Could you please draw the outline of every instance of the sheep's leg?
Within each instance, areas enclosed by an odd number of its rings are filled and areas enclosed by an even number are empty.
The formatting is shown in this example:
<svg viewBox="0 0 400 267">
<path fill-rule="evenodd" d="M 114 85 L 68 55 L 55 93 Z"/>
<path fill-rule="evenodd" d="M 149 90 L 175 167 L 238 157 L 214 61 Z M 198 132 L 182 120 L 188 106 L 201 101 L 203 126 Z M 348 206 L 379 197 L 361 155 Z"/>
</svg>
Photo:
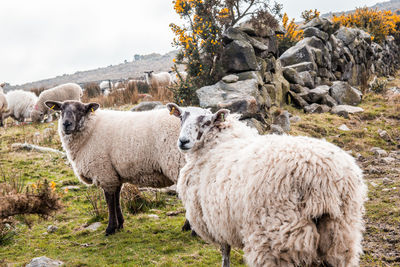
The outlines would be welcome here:
<svg viewBox="0 0 400 267">
<path fill-rule="evenodd" d="M 114 194 L 116 206 L 116 213 L 118 224 L 117 230 L 118 229 L 123 229 L 124 220 L 120 205 L 120 194 L 122 186 L 123 185 L 119 186 Z"/>
<path fill-rule="evenodd" d="M 227 244 L 223 244 L 222 246 L 221 244 L 221 248 L 222 260 L 222 267 L 229 267 L 230 265 L 230 256 L 231 246 Z"/>
<path fill-rule="evenodd" d="M 184 224 L 181 229 L 181 230 L 185 232 L 186 231 L 190 231 L 191 229 L 191 234 L 193 237 L 197 236 L 197 233 L 193 230 L 191 228 L 190 222 L 186 219 L 185 223 Z"/>
<path fill-rule="evenodd" d="M 109 235 L 114 234 L 118 225 L 117 219 L 116 208 L 116 204 L 114 194 L 116 193 L 112 192 L 108 192 L 104 191 L 105 197 L 107 203 L 109 215 L 109 219 L 108 226 L 106 230 L 106 235 Z"/>
</svg>

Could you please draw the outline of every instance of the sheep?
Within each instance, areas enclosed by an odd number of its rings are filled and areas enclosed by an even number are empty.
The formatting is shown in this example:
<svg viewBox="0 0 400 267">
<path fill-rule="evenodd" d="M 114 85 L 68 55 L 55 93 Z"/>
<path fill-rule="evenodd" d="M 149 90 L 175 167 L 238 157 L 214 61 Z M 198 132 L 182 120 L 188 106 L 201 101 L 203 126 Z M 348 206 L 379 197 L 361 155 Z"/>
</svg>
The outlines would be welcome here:
<svg viewBox="0 0 400 267">
<path fill-rule="evenodd" d="M 169 111 L 181 119 L 181 130 L 177 144 L 181 152 L 185 155 L 186 165 L 182 168 L 178 179 L 177 190 L 186 210 L 186 217 L 197 234 L 207 241 L 220 245 L 223 259 L 223 266 L 229 266 L 229 256 L 231 246 L 243 248 L 247 265 L 254 266 L 308 266 L 314 264 L 328 266 L 358 266 L 359 257 L 362 252 L 361 244 L 363 227 L 364 202 L 366 198 L 366 186 L 363 180 L 362 172 L 352 157 L 338 147 L 325 141 L 303 136 L 260 135 L 253 129 L 240 122 L 237 115 L 230 115 L 228 110 L 222 109 L 213 114 L 207 110 L 189 107 L 184 109 L 174 104 L 167 104 Z"/>
<path fill-rule="evenodd" d="M 3 114 L 3 120 L 10 116 L 19 122 L 23 122 L 30 117 L 31 112 L 33 109 L 38 98 L 34 93 L 26 91 L 20 90 L 16 90 L 7 92 L 6 97 L 8 105 L 8 111 Z"/>
<path fill-rule="evenodd" d="M 169 71 L 168 73 L 170 74 L 171 78 L 171 83 L 177 84 L 181 82 L 181 81 L 185 81 L 187 77 L 187 72 L 183 71 L 178 71 L 178 73 L 177 73 L 174 71 Z M 181 78 L 178 77 L 180 76 Z M 179 76 L 178 74 L 179 72 Z"/>
<path fill-rule="evenodd" d="M 145 74 L 146 82 L 151 88 L 164 87 L 169 86 L 171 83 L 171 77 L 169 73 L 167 72 L 162 72 L 155 74 L 154 71 L 146 71 Z"/>
<path fill-rule="evenodd" d="M 112 82 L 110 81 L 112 80 L 106 80 L 101 82 L 100 82 L 99 86 L 103 94 L 104 94 L 107 89 L 108 91 L 108 93 L 112 90 L 113 86 Z"/>
<path fill-rule="evenodd" d="M 42 122 L 46 113 L 48 117 L 46 121 L 48 122 L 52 121 L 52 115 L 53 110 L 47 108 L 44 103 L 49 100 L 56 101 L 75 100 L 79 100 L 82 96 L 83 92 L 81 87 L 77 84 L 73 83 L 66 83 L 44 91 L 40 94 L 34 109 L 31 114 L 31 119 L 35 122 Z"/>
<path fill-rule="evenodd" d="M 8 105 L 6 97 L 6 95 L 4 94 L 2 86 L 4 84 L 1 84 L 0 87 L 0 127 L 4 126 L 3 125 L 3 114 L 5 115 L 8 111 Z"/>
<path fill-rule="evenodd" d="M 83 183 L 97 185 L 103 189 L 109 212 L 109 220 L 106 235 L 114 234 L 117 229 L 123 228 L 124 221 L 119 202 L 121 187 L 123 183 L 131 183 L 141 187 L 165 187 L 176 183 L 180 169 L 184 163 L 184 159 L 176 147 L 175 142 L 179 132 L 179 120 L 169 115 L 166 109 L 161 110 L 138 112 L 102 110 L 98 110 L 100 104 L 94 103 L 85 104 L 78 101 L 67 101 L 62 103 L 55 101 L 46 101 L 46 106 L 57 111 L 62 111 L 58 126 L 58 130 L 63 147 L 76 175 Z"/>
</svg>

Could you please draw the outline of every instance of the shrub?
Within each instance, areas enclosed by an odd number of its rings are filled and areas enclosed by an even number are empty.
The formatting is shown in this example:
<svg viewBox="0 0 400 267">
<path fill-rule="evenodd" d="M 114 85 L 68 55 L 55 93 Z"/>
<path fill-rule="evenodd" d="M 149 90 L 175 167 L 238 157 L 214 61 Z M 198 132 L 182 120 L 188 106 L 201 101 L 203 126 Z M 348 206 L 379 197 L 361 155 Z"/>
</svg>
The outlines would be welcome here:
<svg viewBox="0 0 400 267">
<path fill-rule="evenodd" d="M 192 99 L 196 88 L 216 83 L 223 76 L 222 58 L 223 50 L 222 31 L 228 27 L 233 26 L 245 18 L 250 18 L 250 21 L 254 26 L 261 25 L 267 26 L 277 22 L 271 14 L 278 15 L 282 7 L 278 4 L 270 5 L 269 1 L 253 0 L 173 0 L 175 12 L 187 23 L 181 26 L 171 23 L 170 26 L 176 37 L 173 41 L 173 44 L 180 49 L 174 61 L 177 64 L 185 64 L 188 75 L 187 81 L 180 86 L 176 86 L 173 90 L 175 100 L 179 100 L 186 104 L 195 103 L 197 99 Z"/>
<path fill-rule="evenodd" d="M 369 85 L 371 86 L 371 90 L 376 93 L 382 93 L 386 91 L 387 90 L 387 86 L 388 82 L 386 78 L 377 78 L 373 80 L 373 82 Z"/>
<path fill-rule="evenodd" d="M 363 8 L 359 8 L 353 13 L 349 14 L 345 14 L 338 16 L 333 16 L 333 22 L 339 23 L 343 26 L 347 27 L 360 28 L 371 34 L 372 38 L 377 42 L 380 43 L 384 41 L 386 36 L 391 35 L 395 36 L 399 41 L 400 27 L 400 16 L 389 11 L 378 11 L 377 9 Z"/>
<path fill-rule="evenodd" d="M 320 16 L 320 12 L 316 9 L 312 10 L 306 10 L 302 12 L 301 17 L 302 18 L 304 19 L 305 23 L 306 23 L 312 20 L 312 19 L 316 18 Z"/>
<path fill-rule="evenodd" d="M 299 27 L 294 21 L 294 19 L 290 20 L 289 19 L 288 15 L 285 13 L 282 18 L 282 25 L 286 32 L 287 33 L 278 35 L 278 46 L 279 54 L 283 54 L 286 50 L 293 46 L 299 41 L 303 38 L 303 30 L 299 29 Z"/>
<path fill-rule="evenodd" d="M 106 218 L 108 213 L 107 214 L 106 204 L 103 197 L 103 191 L 98 188 L 93 186 L 88 188 L 85 195 L 86 200 L 90 203 L 88 210 L 87 208 L 88 215 L 92 216 L 91 222 L 95 221 L 99 221 L 104 219 Z"/>
<path fill-rule="evenodd" d="M 152 192 L 141 193 L 137 187 L 131 184 L 124 184 L 121 194 L 122 206 L 132 214 L 136 214 L 141 212 L 145 212 L 151 209 L 160 208 L 166 206 L 166 199 L 164 195 L 159 192 L 152 193 Z"/>
</svg>

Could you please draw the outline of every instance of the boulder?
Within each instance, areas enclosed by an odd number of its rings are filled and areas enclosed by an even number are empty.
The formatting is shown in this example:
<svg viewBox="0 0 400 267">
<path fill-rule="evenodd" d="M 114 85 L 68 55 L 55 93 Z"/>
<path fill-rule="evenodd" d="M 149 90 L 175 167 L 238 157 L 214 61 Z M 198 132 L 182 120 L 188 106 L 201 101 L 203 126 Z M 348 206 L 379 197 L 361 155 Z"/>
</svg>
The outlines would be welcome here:
<svg viewBox="0 0 400 267">
<path fill-rule="evenodd" d="M 310 90 L 309 88 L 302 86 L 298 84 L 290 84 L 290 90 L 296 93 L 301 94 L 305 94 L 309 92 Z"/>
<path fill-rule="evenodd" d="M 336 38 L 342 41 L 346 46 L 350 44 L 356 39 L 357 35 L 357 31 L 351 28 L 343 27 L 341 27 L 336 33 Z"/>
<path fill-rule="evenodd" d="M 273 124 L 270 127 L 270 134 L 284 135 L 283 134 L 285 133 L 281 126 Z"/>
<path fill-rule="evenodd" d="M 244 32 L 237 28 L 229 27 L 223 32 L 222 36 L 224 43 L 228 44 L 229 43 L 235 40 L 242 41 L 247 41 L 248 35 L 244 33 Z"/>
<path fill-rule="evenodd" d="M 263 83 L 262 75 L 257 71 L 246 71 L 248 72 L 244 72 L 236 73 L 235 76 L 237 76 L 239 81 L 241 81 L 251 79 L 256 79 L 260 84 L 264 84 Z"/>
<path fill-rule="evenodd" d="M 302 80 L 305 86 L 311 89 L 314 88 L 315 85 L 313 77 L 311 76 L 310 72 L 306 71 L 305 71 L 298 73 L 299 76 Z"/>
<path fill-rule="evenodd" d="M 288 102 L 292 103 L 297 107 L 303 109 L 307 106 L 308 106 L 308 103 L 301 97 L 297 94 L 293 92 L 289 91 L 288 94 L 289 101 Z"/>
<path fill-rule="evenodd" d="M 335 81 L 331 87 L 330 90 L 330 95 L 336 100 L 339 105 L 357 105 L 361 102 L 362 94 L 359 90 L 351 86 L 346 82 L 340 81 Z"/>
<path fill-rule="evenodd" d="M 283 70 L 283 75 L 286 80 L 290 83 L 294 84 L 298 84 L 302 86 L 304 86 L 304 82 L 303 81 L 297 72 L 292 68 L 284 67 Z"/>
<path fill-rule="evenodd" d="M 233 83 L 225 83 L 221 81 L 213 85 L 200 88 L 196 92 L 202 108 L 211 108 L 213 112 L 221 108 L 226 108 L 235 113 L 239 113 L 243 115 L 243 117 L 252 117 L 259 116 L 264 107 L 268 104 L 266 100 L 258 88 L 262 87 L 256 79 L 249 79 L 247 80 L 240 81 Z"/>
<path fill-rule="evenodd" d="M 54 267 L 63 265 L 64 263 L 61 261 L 51 259 L 45 256 L 40 256 L 42 257 L 37 257 L 32 259 L 31 262 L 26 265 L 26 267 Z"/>
<path fill-rule="evenodd" d="M 301 94 L 300 96 L 309 103 L 322 103 L 325 96 L 329 94 L 329 87 L 325 85 L 321 85 L 311 90 L 307 93 L 305 94 Z"/>
<path fill-rule="evenodd" d="M 254 50 L 251 44 L 245 41 L 235 40 L 226 46 L 222 59 L 222 63 L 224 67 L 226 72 L 230 73 L 235 72 L 249 71 L 254 70 L 258 70 L 258 66 L 257 61 Z"/>
<path fill-rule="evenodd" d="M 300 41 L 294 46 L 285 51 L 279 58 L 283 66 L 288 66 L 305 62 L 315 62 L 313 54 L 311 50 L 311 47 L 307 45 L 307 42 L 309 38 L 306 38 Z"/>
<path fill-rule="evenodd" d="M 336 31 L 338 26 L 337 26 L 334 24 L 329 20 L 325 18 L 318 17 L 313 19 L 304 25 L 303 24 L 300 28 L 304 30 L 305 30 L 308 28 L 313 27 L 328 33 L 330 34 Z"/>
<path fill-rule="evenodd" d="M 342 116 L 341 114 L 352 114 L 361 112 L 365 111 L 360 107 L 356 107 L 348 105 L 336 105 L 338 106 L 334 106 L 331 110 L 332 115 L 333 114 L 337 114 Z M 345 115 L 343 116 L 345 117 L 347 116 Z"/>
<path fill-rule="evenodd" d="M 145 102 L 141 102 L 130 110 L 131 111 L 146 111 L 160 108 L 165 107 L 161 102 L 157 101 L 143 101 Z"/>
<path fill-rule="evenodd" d="M 275 115 L 273 120 L 273 124 L 275 125 L 279 125 L 283 130 L 283 131 L 288 132 L 290 131 L 290 123 L 289 112 L 285 110 L 284 110 Z"/>
<path fill-rule="evenodd" d="M 330 111 L 330 107 L 326 105 L 322 105 L 315 103 L 312 104 L 308 106 L 304 107 L 304 111 L 307 113 L 323 113 L 328 112 Z"/>
<path fill-rule="evenodd" d="M 306 37 L 310 37 L 314 36 L 320 39 L 325 42 L 329 39 L 329 35 L 325 32 L 322 31 L 315 27 L 309 27 L 305 29 L 303 34 L 305 38 Z"/>
<path fill-rule="evenodd" d="M 233 83 L 238 81 L 239 79 L 239 77 L 237 75 L 231 74 L 230 75 L 224 76 L 222 79 L 223 82 L 228 83 Z"/>
</svg>

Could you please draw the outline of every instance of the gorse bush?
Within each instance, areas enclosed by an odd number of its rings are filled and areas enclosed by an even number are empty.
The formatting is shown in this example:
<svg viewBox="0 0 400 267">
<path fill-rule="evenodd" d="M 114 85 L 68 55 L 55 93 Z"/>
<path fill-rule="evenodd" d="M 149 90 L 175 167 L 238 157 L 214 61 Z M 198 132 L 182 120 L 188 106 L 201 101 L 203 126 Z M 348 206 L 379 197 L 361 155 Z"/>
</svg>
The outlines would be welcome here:
<svg viewBox="0 0 400 267">
<path fill-rule="evenodd" d="M 303 30 L 299 29 L 299 26 L 294 22 L 294 18 L 290 20 L 287 14 L 285 13 L 282 18 L 282 25 L 286 32 L 283 34 L 278 35 L 278 39 L 279 45 L 278 43 L 279 54 L 283 53 L 288 49 L 293 46 L 299 41 L 303 38 Z"/>
<path fill-rule="evenodd" d="M 379 43 L 384 41 L 386 36 L 391 35 L 395 36 L 396 40 L 400 40 L 399 36 L 400 32 L 400 16 L 389 11 L 379 11 L 375 9 L 365 8 L 358 8 L 355 12 L 350 14 L 337 16 L 333 16 L 332 22 L 339 23 L 343 26 L 347 27 L 360 28 L 371 34 L 373 40 Z"/>
<path fill-rule="evenodd" d="M 223 31 L 230 26 L 234 26 L 244 19 L 249 18 L 251 23 L 257 28 L 262 24 L 268 26 L 276 26 L 277 23 L 274 17 L 280 13 L 281 7 L 278 3 L 271 4 L 267 1 L 259 0 L 175 0 L 173 3 L 174 10 L 186 23 L 181 26 L 171 23 L 170 26 L 176 37 L 173 39 L 173 45 L 180 49 L 174 61 L 177 64 L 185 64 L 188 75 L 187 81 L 179 83 L 172 89 L 175 95 L 175 99 L 187 105 L 195 103 L 197 99 L 192 99 L 195 89 L 203 86 L 212 84 L 218 81 L 224 73 L 222 63 L 223 48 L 222 35 Z"/>
<path fill-rule="evenodd" d="M 305 22 L 306 23 L 310 21 L 315 18 L 316 18 L 320 16 L 320 12 L 316 9 L 312 10 L 306 10 L 302 12 L 301 16 L 302 20 L 303 18 Z"/>
</svg>

